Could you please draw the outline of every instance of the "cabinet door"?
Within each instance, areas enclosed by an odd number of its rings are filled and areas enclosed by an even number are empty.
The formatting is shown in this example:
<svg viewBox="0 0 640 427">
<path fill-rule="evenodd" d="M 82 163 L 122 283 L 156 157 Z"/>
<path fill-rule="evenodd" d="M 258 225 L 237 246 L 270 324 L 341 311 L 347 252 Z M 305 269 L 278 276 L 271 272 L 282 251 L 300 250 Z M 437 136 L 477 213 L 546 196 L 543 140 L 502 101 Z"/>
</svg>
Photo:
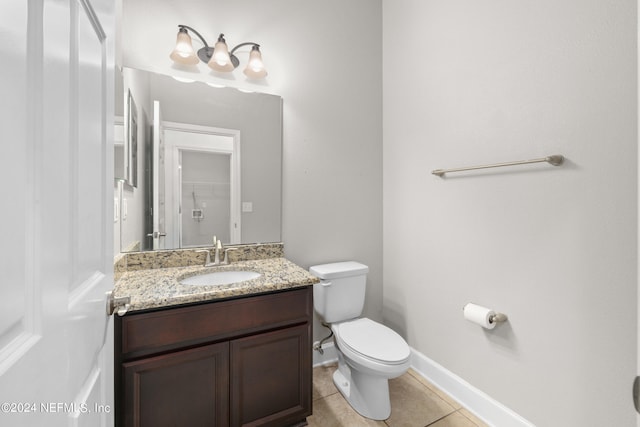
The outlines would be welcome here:
<svg viewBox="0 0 640 427">
<path fill-rule="evenodd" d="M 225 342 L 125 363 L 122 366 L 124 389 L 124 427 L 147 427 L 180 426 L 198 427 L 227 426 L 229 419 L 229 344 Z"/>
<path fill-rule="evenodd" d="M 301 325 L 231 341 L 231 426 L 275 426 L 290 425 L 302 420 L 311 414 L 311 345 L 309 340 L 311 327 L 309 323 Z"/>
</svg>

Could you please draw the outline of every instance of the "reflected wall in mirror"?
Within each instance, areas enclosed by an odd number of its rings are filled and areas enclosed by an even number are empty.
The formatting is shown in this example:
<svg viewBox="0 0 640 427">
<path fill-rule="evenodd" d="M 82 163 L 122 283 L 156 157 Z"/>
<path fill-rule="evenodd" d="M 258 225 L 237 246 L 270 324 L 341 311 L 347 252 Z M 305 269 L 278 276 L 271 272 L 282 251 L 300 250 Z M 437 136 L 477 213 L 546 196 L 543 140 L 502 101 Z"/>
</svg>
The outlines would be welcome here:
<svg viewBox="0 0 640 427">
<path fill-rule="evenodd" d="M 126 112 L 127 121 L 124 129 L 126 137 L 124 143 L 124 171 L 127 183 L 133 187 L 137 187 L 138 154 L 137 141 L 138 132 L 137 129 L 137 107 L 130 89 L 127 93 Z"/>
<path fill-rule="evenodd" d="M 126 181 L 125 170 L 125 154 L 124 149 L 125 141 L 124 118 L 124 90 L 122 73 L 115 71 L 114 76 L 115 97 L 114 104 L 114 177 L 116 181 Z"/>
<path fill-rule="evenodd" d="M 171 77 L 124 67 L 120 85 L 116 80 L 115 145 L 116 206 L 114 242 L 116 251 L 128 251 L 210 246 L 214 234 L 226 244 L 281 242 L 281 223 L 282 99 L 274 95 L 242 92 L 231 88 L 215 88 L 201 82 L 183 83 Z M 137 153 L 126 153 L 127 101 L 129 92 L 135 100 L 137 123 Z M 128 179 L 125 166 L 129 158 L 136 158 L 137 171 L 135 178 Z M 135 188 L 129 182 L 138 182 Z"/>
</svg>

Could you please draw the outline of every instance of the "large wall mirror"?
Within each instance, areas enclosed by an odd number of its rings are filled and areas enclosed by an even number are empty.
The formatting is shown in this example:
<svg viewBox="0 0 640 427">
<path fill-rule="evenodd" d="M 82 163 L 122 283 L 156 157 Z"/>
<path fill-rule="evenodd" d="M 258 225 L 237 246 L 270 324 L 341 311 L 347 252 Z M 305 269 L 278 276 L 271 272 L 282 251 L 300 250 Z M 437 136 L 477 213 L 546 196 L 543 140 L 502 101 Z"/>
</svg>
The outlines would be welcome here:
<svg viewBox="0 0 640 427">
<path fill-rule="evenodd" d="M 114 154 L 115 158 L 114 242 L 121 252 L 210 246 L 214 235 L 227 244 L 276 242 L 281 241 L 281 223 L 282 99 L 274 95 L 242 92 L 232 88 L 216 88 L 202 82 L 181 82 L 169 76 L 124 67 L 116 83 L 116 97 Z"/>
</svg>

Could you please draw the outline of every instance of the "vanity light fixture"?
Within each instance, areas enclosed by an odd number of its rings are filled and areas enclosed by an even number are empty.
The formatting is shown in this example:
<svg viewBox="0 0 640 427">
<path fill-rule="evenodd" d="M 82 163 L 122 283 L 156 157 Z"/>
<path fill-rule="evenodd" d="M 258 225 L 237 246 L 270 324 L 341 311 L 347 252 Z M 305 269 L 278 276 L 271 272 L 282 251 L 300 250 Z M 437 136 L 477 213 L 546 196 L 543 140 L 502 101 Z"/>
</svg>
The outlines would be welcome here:
<svg viewBox="0 0 640 427">
<path fill-rule="evenodd" d="M 239 66 L 240 61 L 234 53 L 241 47 L 246 46 L 252 46 L 247 65 L 243 72 L 248 78 L 257 79 L 264 78 L 267 74 L 261 55 L 260 49 L 260 45 L 254 42 L 246 42 L 239 44 L 229 51 L 223 34 L 220 34 L 217 41 L 213 47 L 209 46 L 201 34 L 191 27 L 184 25 L 178 25 L 179 29 L 175 49 L 171 52 L 170 57 L 174 62 L 185 65 L 194 65 L 201 61 L 207 63 L 210 68 L 216 71 L 223 72 L 230 72 Z M 189 31 L 196 35 L 205 46 L 201 48 L 195 53 Z"/>
</svg>

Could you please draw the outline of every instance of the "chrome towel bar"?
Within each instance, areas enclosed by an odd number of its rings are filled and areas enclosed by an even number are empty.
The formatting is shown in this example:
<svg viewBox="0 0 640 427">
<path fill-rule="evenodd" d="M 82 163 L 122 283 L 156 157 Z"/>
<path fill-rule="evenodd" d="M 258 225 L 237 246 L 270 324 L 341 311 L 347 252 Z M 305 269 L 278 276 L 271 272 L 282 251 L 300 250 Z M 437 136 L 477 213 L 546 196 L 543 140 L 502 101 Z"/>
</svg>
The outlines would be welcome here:
<svg viewBox="0 0 640 427">
<path fill-rule="evenodd" d="M 485 165 L 446 169 L 437 169 L 432 171 L 432 174 L 442 177 L 447 173 L 473 170 L 509 166 L 546 162 L 554 166 L 559 166 L 563 164 L 565 158 L 561 155 L 551 155 L 546 157 L 528 160 L 517 161 L 500 163 Z"/>
</svg>

